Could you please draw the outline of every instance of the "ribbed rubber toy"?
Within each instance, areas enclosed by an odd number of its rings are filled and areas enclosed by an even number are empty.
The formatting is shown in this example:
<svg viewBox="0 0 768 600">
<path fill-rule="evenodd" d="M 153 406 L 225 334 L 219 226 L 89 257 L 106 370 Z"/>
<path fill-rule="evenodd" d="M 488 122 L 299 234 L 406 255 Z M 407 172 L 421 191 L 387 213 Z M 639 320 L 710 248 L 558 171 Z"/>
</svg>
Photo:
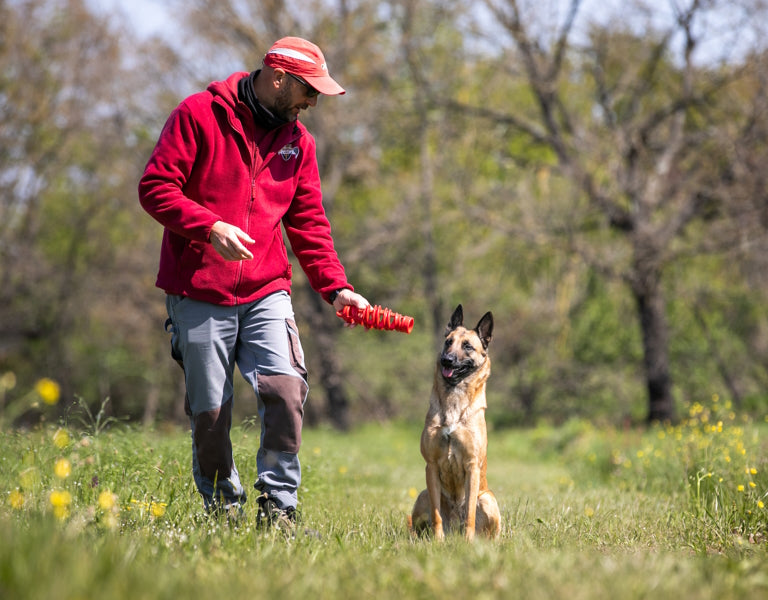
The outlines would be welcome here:
<svg viewBox="0 0 768 600">
<path fill-rule="evenodd" d="M 367 329 L 376 329 L 390 331 L 399 331 L 407 334 L 411 333 L 414 325 L 414 321 L 413 317 L 402 315 L 391 310 L 380 306 L 369 306 L 362 310 L 347 304 L 341 311 L 337 311 L 337 316 L 350 323 L 355 323 L 363 326 Z"/>
</svg>

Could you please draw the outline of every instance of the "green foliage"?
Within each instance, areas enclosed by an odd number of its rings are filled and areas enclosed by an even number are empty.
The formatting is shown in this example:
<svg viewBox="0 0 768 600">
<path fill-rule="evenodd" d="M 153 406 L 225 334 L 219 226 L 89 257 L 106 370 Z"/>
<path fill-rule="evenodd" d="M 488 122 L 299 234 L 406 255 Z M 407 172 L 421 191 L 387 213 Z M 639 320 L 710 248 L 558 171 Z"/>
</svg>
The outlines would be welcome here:
<svg viewBox="0 0 768 600">
<path fill-rule="evenodd" d="M 120 419 L 107 415 L 106 408 L 110 400 L 109 396 L 102 401 L 98 411 L 94 414 L 91 410 L 86 401 L 81 397 L 77 396 L 75 405 L 71 407 L 68 413 L 68 418 L 77 421 L 80 425 L 80 429 L 84 430 L 86 434 L 94 438 L 103 433 L 106 429 L 120 421 Z"/>
<path fill-rule="evenodd" d="M 303 16 L 298 20 L 279 5 L 196 0 L 187 4 L 183 38 L 195 41 L 195 56 L 180 59 L 159 39 L 145 45 L 113 16 L 108 20 L 79 1 L 30 0 L 1 7 L 0 96 L 6 100 L 0 122 L 0 282 L 0 373 L 11 373 L 18 385 L 3 391 L 3 405 L 19 407 L 40 377 L 52 377 L 62 386 L 62 404 L 109 396 L 111 414 L 151 420 L 180 417 L 180 373 L 169 356 L 161 292 L 154 287 L 161 228 L 138 207 L 135 186 L 165 117 L 182 96 L 228 74 L 231 62 L 248 69 L 278 31 L 294 30 L 319 41 L 348 95 L 326 99 L 302 116 L 315 136 L 334 239 L 351 282 L 371 300 L 417 318 L 412 336 L 345 330 L 330 349 L 312 338 L 309 319 L 300 319 L 313 381 L 311 402 L 322 399 L 314 356 L 335 351 L 354 419 L 422 418 L 432 378 L 436 332 L 460 301 L 472 319 L 491 309 L 496 319 L 488 395 L 490 419 L 497 425 L 561 423 L 575 417 L 618 422 L 643 419 L 646 399 L 640 326 L 631 293 L 634 239 L 611 227 L 605 213 L 585 193 L 582 177 L 569 170 L 577 162 L 605 199 L 634 214 L 665 149 L 675 148 L 666 111 L 676 107 L 687 78 L 668 32 L 680 24 L 661 15 L 646 30 L 627 19 L 609 25 L 580 14 L 587 36 L 565 46 L 560 74 L 548 81 L 547 93 L 558 97 L 547 123 L 520 52 L 502 23 L 488 23 L 474 4 L 460 1 L 407 3 L 289 3 Z M 704 209 L 662 253 L 674 396 L 681 405 L 703 393 L 718 393 L 752 416 L 766 408 L 768 316 L 765 306 L 765 236 L 758 204 L 764 193 L 764 134 L 733 137 L 753 124 L 765 128 L 759 108 L 759 54 L 729 63 L 695 66 L 690 89 L 708 94 L 686 108 L 684 134 L 696 142 L 679 151 L 667 178 L 670 192 L 651 204 L 650 228 L 663 227 L 686 189 L 697 189 Z M 546 11 L 532 10 L 526 17 L 541 77 L 548 77 L 552 34 Z M 560 164 L 552 127 L 559 127 L 572 163 Z M 307 304 L 297 274 L 294 289 L 298 317 Z M 245 389 L 236 403 L 251 415 L 252 391 Z M 241 16 L 242 32 L 229 36 L 232 10 Z"/>
<path fill-rule="evenodd" d="M 249 501 L 237 526 L 204 514 L 190 474 L 188 432 L 179 430 L 143 431 L 128 428 L 108 430 L 95 437 L 72 429 L 49 427 L 24 432 L 3 430 L 0 434 L 0 535 L 0 589 L 5 597 L 65 598 L 84 597 L 173 598 L 211 588 L 228 595 L 258 594 L 324 598 L 350 597 L 413 598 L 465 594 L 475 597 L 502 598 L 521 595 L 533 599 L 569 596 L 596 598 L 753 598 L 765 592 L 768 510 L 758 504 L 767 492 L 765 424 L 730 422 L 728 407 L 692 405 L 690 422 L 676 428 L 617 430 L 574 420 L 563 426 L 490 432 L 488 481 L 499 499 L 504 524 L 500 541 L 467 543 L 457 535 L 442 544 L 410 537 L 405 522 L 415 496 L 424 486 L 423 460 L 418 451 L 418 425 L 368 425 L 343 435 L 324 429 L 306 430 L 301 454 L 304 471 L 300 502 L 304 525 L 320 535 L 289 538 L 254 528 L 254 503 Z M 254 479 L 258 431 L 246 425 L 232 432 L 238 467 L 245 481 Z"/>
<path fill-rule="evenodd" d="M 541 428 L 536 434 L 546 451 L 562 454 L 577 480 L 594 482 L 597 487 L 608 483 L 628 492 L 656 496 L 668 495 L 684 505 L 687 516 L 705 523 L 706 527 L 696 531 L 688 543 L 698 552 L 735 545 L 756 544 L 765 545 L 768 540 L 768 464 L 765 457 L 765 423 L 756 424 L 737 416 L 730 401 L 723 401 L 715 394 L 707 404 L 695 403 L 688 408 L 687 418 L 677 425 L 658 426 L 645 431 L 626 431 L 621 433 L 611 429 L 599 429 L 583 421 L 574 421 L 559 429 Z"/>
<path fill-rule="evenodd" d="M 608 284 L 594 273 L 590 273 L 584 289 L 584 295 L 571 313 L 570 325 L 573 338 L 573 358 L 581 364 L 596 366 L 602 365 L 617 368 L 638 364 L 642 359 L 640 335 L 639 327 L 627 326 L 634 321 L 632 317 L 635 310 L 632 299 L 627 296 L 625 288 Z"/>
</svg>

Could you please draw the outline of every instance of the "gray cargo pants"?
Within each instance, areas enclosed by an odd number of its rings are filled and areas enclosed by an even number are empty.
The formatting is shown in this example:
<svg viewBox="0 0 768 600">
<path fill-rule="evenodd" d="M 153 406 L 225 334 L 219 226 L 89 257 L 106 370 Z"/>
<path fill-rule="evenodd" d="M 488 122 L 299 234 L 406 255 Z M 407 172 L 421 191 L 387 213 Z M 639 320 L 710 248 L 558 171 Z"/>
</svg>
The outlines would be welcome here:
<svg viewBox="0 0 768 600">
<path fill-rule="evenodd" d="M 186 408 L 191 421 L 193 470 L 194 480 L 207 508 L 217 505 L 227 506 L 245 503 L 246 497 L 233 458 L 230 438 L 233 398 L 233 377 L 235 364 L 255 392 L 261 426 L 260 447 L 257 453 L 258 478 L 254 488 L 266 493 L 282 508 L 296 507 L 301 474 L 298 452 L 300 447 L 304 404 L 308 391 L 307 374 L 290 298 L 286 292 L 277 292 L 252 303 L 232 307 L 215 305 L 176 295 L 167 295 L 166 302 L 170 323 L 172 353 L 185 370 Z"/>
</svg>

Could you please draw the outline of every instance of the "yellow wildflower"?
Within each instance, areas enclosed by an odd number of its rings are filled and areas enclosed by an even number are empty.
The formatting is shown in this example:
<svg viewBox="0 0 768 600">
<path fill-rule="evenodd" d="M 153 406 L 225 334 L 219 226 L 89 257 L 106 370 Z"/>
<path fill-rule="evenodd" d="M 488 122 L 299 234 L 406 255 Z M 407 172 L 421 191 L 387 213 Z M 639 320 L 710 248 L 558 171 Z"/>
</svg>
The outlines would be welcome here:
<svg viewBox="0 0 768 600">
<path fill-rule="evenodd" d="M 54 405 L 59 401 L 60 395 L 60 387 L 58 383 L 48 378 L 42 378 L 35 383 L 35 390 L 42 400 L 49 405 Z"/>
<path fill-rule="evenodd" d="M 10 492 L 9 501 L 10 504 L 13 509 L 19 510 L 23 508 L 24 502 L 24 495 L 19 489 L 15 489 Z"/>
<path fill-rule="evenodd" d="M 749 473 L 753 475 L 757 474 L 757 469 L 753 467 L 749 469 Z"/>
<path fill-rule="evenodd" d="M 165 508 L 167 505 L 166 503 L 162 503 L 152 502 L 150 507 L 150 511 L 153 517 L 160 517 L 164 516 L 166 511 Z"/>
<path fill-rule="evenodd" d="M 762 501 L 758 501 L 757 506 L 762 509 L 763 507 L 764 509 L 764 503 Z"/>
<path fill-rule="evenodd" d="M 65 479 L 70 476 L 71 472 L 71 464 L 69 460 L 65 458 L 61 458 L 57 460 L 54 468 L 54 472 L 57 477 L 61 479 Z"/>
<path fill-rule="evenodd" d="M 60 428 L 54 433 L 53 442 L 56 447 L 60 449 L 64 449 L 69 445 L 70 441 L 70 437 L 66 429 Z"/>
<path fill-rule="evenodd" d="M 737 491 L 742 492 L 745 490 L 744 485 L 740 484 L 737 487 Z"/>
<path fill-rule="evenodd" d="M 72 501 L 71 494 L 65 490 L 55 490 L 50 493 L 49 499 L 50 503 L 53 508 L 55 518 L 62 520 L 66 518 L 69 514 L 69 507 Z"/>
<path fill-rule="evenodd" d="M 588 506 L 586 507 L 585 508 L 585 516 L 589 518 L 593 517 L 594 515 L 594 509 Z"/>
<path fill-rule="evenodd" d="M 417 497 L 418 493 L 417 489 L 413 487 L 410 487 L 408 491 L 408 493 L 409 497 L 414 499 Z"/>
<path fill-rule="evenodd" d="M 101 509 L 105 511 L 112 511 L 116 507 L 117 499 L 117 495 L 107 490 L 105 490 L 100 493 L 98 500 L 98 503 Z"/>
<path fill-rule="evenodd" d="M 71 495 L 68 491 L 64 490 L 53 490 L 50 494 L 49 498 L 51 505 L 55 507 L 60 506 L 67 506 L 71 504 Z"/>
<path fill-rule="evenodd" d="M 756 486 L 756 484 L 752 481 L 750 481 L 749 484 L 750 488 L 755 488 Z"/>
</svg>

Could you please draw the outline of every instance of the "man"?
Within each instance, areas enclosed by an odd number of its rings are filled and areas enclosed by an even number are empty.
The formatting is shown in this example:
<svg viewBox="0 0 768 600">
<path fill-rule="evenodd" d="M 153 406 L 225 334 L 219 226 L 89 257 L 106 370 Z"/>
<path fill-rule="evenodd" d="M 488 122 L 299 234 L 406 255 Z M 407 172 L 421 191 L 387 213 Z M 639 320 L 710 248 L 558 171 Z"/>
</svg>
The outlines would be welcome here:
<svg viewBox="0 0 768 600">
<path fill-rule="evenodd" d="M 139 198 L 144 209 L 165 227 L 156 286 L 165 290 L 173 355 L 185 369 L 186 409 L 190 417 L 193 443 L 193 476 L 207 510 L 239 511 L 246 498 L 233 458 L 230 437 L 235 363 L 256 394 L 262 434 L 257 458 L 260 516 L 269 522 L 294 522 L 301 473 L 298 455 L 308 380 L 290 297 L 291 269 L 283 239 L 282 223 L 293 251 L 313 288 L 338 310 L 347 305 L 365 309 L 369 301 L 353 291 L 335 251 L 323 205 L 314 139 L 297 119 L 301 110 L 316 106 L 318 94 L 338 95 L 346 92 L 330 75 L 322 53 L 315 44 L 300 38 L 288 37 L 278 40 L 265 55 L 262 69 L 250 73 L 238 72 L 185 99 L 169 116 L 139 184 Z"/>
</svg>

